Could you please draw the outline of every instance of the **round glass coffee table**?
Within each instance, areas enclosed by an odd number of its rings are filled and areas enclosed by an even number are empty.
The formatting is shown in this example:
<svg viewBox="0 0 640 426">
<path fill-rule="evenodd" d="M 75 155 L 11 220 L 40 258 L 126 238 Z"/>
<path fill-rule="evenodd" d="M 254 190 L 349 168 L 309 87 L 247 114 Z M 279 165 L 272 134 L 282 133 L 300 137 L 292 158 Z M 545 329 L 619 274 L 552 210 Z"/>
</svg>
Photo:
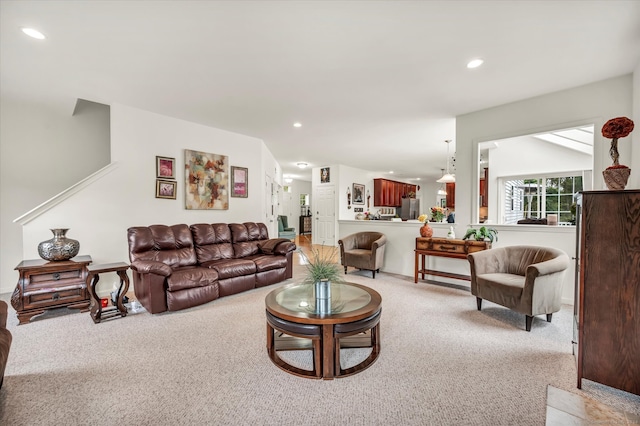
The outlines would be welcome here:
<svg viewBox="0 0 640 426">
<path fill-rule="evenodd" d="M 358 373 L 368 367 L 378 358 L 380 351 L 380 335 L 379 322 L 381 314 L 381 295 L 372 289 L 362 285 L 351 283 L 331 283 L 329 307 L 321 305 L 323 301 L 316 298 L 315 286 L 307 284 L 290 284 L 274 290 L 267 295 L 265 300 L 267 321 L 267 350 L 272 361 L 280 368 L 290 373 L 304 377 L 330 379 L 347 376 Z M 287 363 L 278 356 L 277 352 L 285 350 L 309 349 L 309 340 L 313 355 L 313 370 L 301 369 Z M 340 354 L 341 340 L 346 348 L 372 347 L 372 351 L 368 358 L 356 365 L 347 369 L 342 369 L 340 363 Z M 275 337 L 276 330 L 285 336 Z"/>
</svg>

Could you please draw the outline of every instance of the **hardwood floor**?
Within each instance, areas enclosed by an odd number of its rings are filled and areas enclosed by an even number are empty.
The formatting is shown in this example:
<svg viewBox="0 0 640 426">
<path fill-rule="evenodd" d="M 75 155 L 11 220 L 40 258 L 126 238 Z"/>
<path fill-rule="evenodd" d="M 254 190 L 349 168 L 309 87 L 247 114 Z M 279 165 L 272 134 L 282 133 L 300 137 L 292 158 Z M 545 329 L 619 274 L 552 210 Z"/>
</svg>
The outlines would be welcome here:
<svg viewBox="0 0 640 426">
<path fill-rule="evenodd" d="M 294 262 L 298 265 L 304 265 L 308 264 L 308 260 L 318 256 L 322 258 L 330 258 L 336 263 L 340 263 L 339 247 L 335 246 L 331 246 L 312 244 L 312 237 L 310 233 L 302 236 L 300 235 L 296 236 L 295 243 L 298 248 L 302 251 L 303 255 L 297 252 L 294 252 Z"/>
</svg>

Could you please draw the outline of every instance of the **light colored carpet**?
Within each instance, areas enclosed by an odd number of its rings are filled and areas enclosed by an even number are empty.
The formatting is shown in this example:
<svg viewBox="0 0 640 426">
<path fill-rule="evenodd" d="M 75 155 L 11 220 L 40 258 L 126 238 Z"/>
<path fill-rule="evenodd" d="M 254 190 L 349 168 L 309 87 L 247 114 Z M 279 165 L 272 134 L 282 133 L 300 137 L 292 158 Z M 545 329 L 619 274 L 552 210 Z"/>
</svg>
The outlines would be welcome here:
<svg viewBox="0 0 640 426">
<path fill-rule="evenodd" d="M 371 286 L 383 296 L 383 308 L 381 324 L 382 350 L 379 358 L 370 368 L 354 376 L 330 381 L 304 379 L 289 374 L 274 366 L 266 354 L 265 295 L 281 284 L 215 300 L 210 304 L 178 312 L 152 315 L 145 312 L 95 325 L 88 314 L 54 311 L 18 328 L 15 313 L 10 307 L 9 328 L 14 337 L 3 387 L 0 391 L 0 425 L 88 424 L 177 425 L 209 424 L 222 425 L 400 425 L 544 425 L 547 385 L 588 396 L 625 411 L 640 414 L 640 397 L 586 382 L 583 391 L 575 389 L 576 371 L 571 349 L 571 307 L 565 306 L 548 324 L 542 317 L 535 319 L 531 333 L 524 331 L 524 317 L 486 301 L 482 312 L 477 312 L 475 298 L 466 290 L 423 283 L 415 285 L 411 278 L 379 273 L 373 281 L 368 273 L 349 273 L 349 281 Z M 304 270 L 296 266 L 296 274 Z"/>
</svg>

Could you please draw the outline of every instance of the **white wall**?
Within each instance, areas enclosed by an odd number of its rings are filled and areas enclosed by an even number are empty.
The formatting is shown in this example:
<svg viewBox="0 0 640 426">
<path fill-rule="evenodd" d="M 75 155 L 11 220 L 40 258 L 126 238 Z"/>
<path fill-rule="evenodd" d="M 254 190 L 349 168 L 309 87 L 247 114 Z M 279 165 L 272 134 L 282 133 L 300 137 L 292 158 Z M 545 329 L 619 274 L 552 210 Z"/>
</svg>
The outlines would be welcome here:
<svg viewBox="0 0 640 426">
<path fill-rule="evenodd" d="M 109 163 L 110 151 L 109 106 L 86 101 L 78 103 L 77 114 L 73 115 L 73 103 L 62 108 L 41 104 L 18 102 L 3 95 L 0 105 L 0 293 L 12 292 L 18 280 L 18 274 L 14 269 L 23 258 L 22 227 L 13 220 Z M 47 229 L 41 236 L 40 241 L 51 238 L 51 232 Z"/>
<path fill-rule="evenodd" d="M 593 166 L 593 156 L 579 152 L 527 136 L 528 137 L 511 138 L 499 141 L 499 147 L 489 150 L 488 166 L 489 170 L 489 198 L 488 218 L 495 223 L 501 223 L 504 210 L 500 208 L 500 200 L 504 199 L 503 194 L 498 193 L 505 189 L 497 184 L 498 179 L 504 177 L 526 176 L 564 172 L 579 172 L 583 170 L 590 170 Z"/>
<path fill-rule="evenodd" d="M 456 200 L 457 222 L 462 223 L 475 223 L 478 216 L 478 190 L 477 186 L 478 166 L 477 161 L 478 155 L 477 143 L 537 133 L 549 130 L 564 129 L 586 124 L 595 124 L 594 145 L 594 189 L 601 189 L 605 188 L 601 173 L 611 162 L 608 152 L 610 140 L 603 138 L 600 131 L 603 124 L 610 118 L 621 116 L 632 117 L 632 74 L 619 77 L 500 106 L 459 116 L 456 121 Z M 640 164 L 631 163 L 630 149 L 631 140 L 622 140 L 619 144 L 621 162 L 640 170 Z"/>
<path fill-rule="evenodd" d="M 90 254 L 95 263 L 128 261 L 127 227 L 156 224 L 203 223 L 261 221 L 264 203 L 262 184 L 267 168 L 274 167 L 272 158 L 264 158 L 261 154 L 265 144 L 261 140 L 152 113 L 121 105 L 112 105 L 111 110 L 111 156 L 117 167 L 111 172 L 93 184 L 26 224 L 23 229 L 24 250 L 23 255 L 24 259 L 38 258 L 37 246 L 40 241 L 50 238 L 49 228 L 60 227 L 69 227 L 68 236 L 81 242 L 80 254 Z M 188 149 L 225 155 L 229 156 L 229 164 L 249 168 L 249 198 L 229 198 L 229 210 L 186 210 L 184 200 L 184 149 Z M 177 171 L 177 200 L 155 199 L 155 155 L 175 158 Z M 115 277 L 106 277 L 100 292 L 115 282 Z"/>
</svg>

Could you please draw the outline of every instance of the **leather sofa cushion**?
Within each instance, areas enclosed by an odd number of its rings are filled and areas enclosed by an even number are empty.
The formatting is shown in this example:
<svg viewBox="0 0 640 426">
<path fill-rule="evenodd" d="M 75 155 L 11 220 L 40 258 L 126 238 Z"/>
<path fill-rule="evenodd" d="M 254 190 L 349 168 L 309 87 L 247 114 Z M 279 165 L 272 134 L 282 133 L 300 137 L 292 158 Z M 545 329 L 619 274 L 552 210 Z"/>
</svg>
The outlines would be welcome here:
<svg viewBox="0 0 640 426">
<path fill-rule="evenodd" d="M 220 280 L 241 276 L 255 274 L 256 272 L 256 265 L 251 259 L 220 259 L 204 263 L 202 266 L 212 269 L 216 271 Z"/>
<path fill-rule="evenodd" d="M 219 277 L 218 271 L 201 267 L 188 267 L 175 270 L 173 272 L 167 279 L 168 291 L 177 291 L 197 287 L 202 287 L 216 284 Z"/>
<path fill-rule="evenodd" d="M 170 226 L 162 225 L 152 225 L 148 227 L 133 227 L 128 229 L 129 248 L 130 258 L 132 262 L 138 260 L 149 260 L 161 262 L 167 265 L 173 269 L 180 267 L 196 265 L 197 261 L 194 246 L 192 234 L 188 226 L 184 224 Z"/>
<path fill-rule="evenodd" d="M 200 264 L 207 262 L 220 259 L 230 259 L 234 257 L 233 247 L 231 243 L 231 231 L 228 225 L 224 223 L 220 224 L 199 224 L 191 225 L 190 229 L 193 235 L 197 259 Z"/>
<path fill-rule="evenodd" d="M 261 272 L 281 268 L 286 268 L 287 264 L 287 259 L 285 256 L 263 255 L 259 255 L 257 256 L 253 256 L 249 259 L 255 263 L 257 272 Z"/>
</svg>

